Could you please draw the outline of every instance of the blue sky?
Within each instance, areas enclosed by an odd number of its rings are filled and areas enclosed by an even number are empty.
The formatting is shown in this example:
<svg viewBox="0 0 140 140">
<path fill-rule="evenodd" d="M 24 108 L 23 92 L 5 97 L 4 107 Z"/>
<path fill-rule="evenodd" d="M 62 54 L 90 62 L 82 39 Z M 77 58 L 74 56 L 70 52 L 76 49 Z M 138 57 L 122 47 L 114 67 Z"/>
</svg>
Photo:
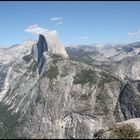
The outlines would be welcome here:
<svg viewBox="0 0 140 140">
<path fill-rule="evenodd" d="M 15 44 L 21 43 L 28 39 L 37 40 L 38 36 L 34 35 L 27 31 L 29 27 L 34 27 L 46 29 L 50 31 L 57 31 L 57 34 L 62 42 L 66 45 L 73 44 L 92 44 L 96 43 L 117 42 L 131 42 L 140 41 L 140 1 L 134 2 L 130 1 L 126 2 L 116 1 L 109 2 L 105 1 L 100 2 L 90 1 L 89 2 L 83 1 L 79 2 L 69 1 L 70 2 L 65 1 L 53 2 L 49 1 L 39 2 L 40 1 L 35 2 L 31 1 L 30 2 L 24 1 L 23 2 L 19 1 L 5 2 L 0 1 L 0 46 L 9 46 Z"/>
</svg>

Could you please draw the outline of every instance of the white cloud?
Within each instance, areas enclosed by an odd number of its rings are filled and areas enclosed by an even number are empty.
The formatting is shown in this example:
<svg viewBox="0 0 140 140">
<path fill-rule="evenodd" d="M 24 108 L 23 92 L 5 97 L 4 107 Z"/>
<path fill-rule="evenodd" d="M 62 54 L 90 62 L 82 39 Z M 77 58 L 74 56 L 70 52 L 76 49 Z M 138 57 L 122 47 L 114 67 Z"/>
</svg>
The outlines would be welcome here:
<svg viewBox="0 0 140 140">
<path fill-rule="evenodd" d="M 61 17 L 51 17 L 50 20 L 55 23 L 58 24 L 63 24 L 63 18 Z"/>
<path fill-rule="evenodd" d="M 34 35 L 44 34 L 48 32 L 50 32 L 56 35 L 57 34 L 57 30 L 51 30 L 51 31 L 47 29 L 43 28 L 36 24 L 35 24 L 33 25 L 32 25 L 26 28 L 24 31 L 30 33 Z"/>
<path fill-rule="evenodd" d="M 86 36 L 83 36 L 81 37 L 77 37 L 77 39 L 83 40 L 87 40 L 90 39 Z"/>
<path fill-rule="evenodd" d="M 130 36 L 133 36 L 140 35 L 140 30 L 139 30 L 135 32 L 128 32 L 129 37 Z"/>
</svg>

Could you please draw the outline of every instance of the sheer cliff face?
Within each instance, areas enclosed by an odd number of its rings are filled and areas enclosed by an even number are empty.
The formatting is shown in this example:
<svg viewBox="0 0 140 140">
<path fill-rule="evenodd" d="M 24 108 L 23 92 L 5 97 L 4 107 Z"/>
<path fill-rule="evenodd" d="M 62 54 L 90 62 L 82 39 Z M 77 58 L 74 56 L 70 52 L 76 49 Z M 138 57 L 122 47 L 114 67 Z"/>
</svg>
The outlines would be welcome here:
<svg viewBox="0 0 140 140">
<path fill-rule="evenodd" d="M 2 103 L 9 105 L 9 109 L 13 109 L 13 112 L 20 113 L 20 119 L 18 120 L 20 124 L 17 129 L 18 134 L 30 138 L 96 138 L 95 133 L 99 130 L 121 121 L 128 119 L 140 117 L 139 110 L 140 106 L 139 102 L 132 104 L 133 100 L 139 100 L 139 81 L 135 81 L 134 87 L 125 84 L 121 78 L 112 73 L 112 74 L 105 70 L 76 61 L 70 59 L 67 54 L 63 45 L 59 44 L 56 38 L 47 34 L 48 35 L 40 35 L 37 43 L 30 45 L 26 44 L 24 55 L 22 55 L 11 62 L 9 60 L 10 67 L 7 66 L 7 71 L 1 91 L 0 96 L 2 92 L 4 94 L 1 97 Z M 5 64 L 1 64 L 2 68 L 6 66 Z"/>
<path fill-rule="evenodd" d="M 42 35 L 40 33 L 39 38 L 39 39 L 36 46 L 35 45 L 33 49 L 32 47 L 32 54 L 34 58 L 38 61 L 38 71 L 40 75 L 42 70 L 44 64 L 46 61 L 44 57 L 44 52 L 48 52 L 50 54 L 57 54 L 61 55 L 66 58 L 67 57 L 68 57 L 67 53 L 62 43 L 58 40 L 57 36 L 49 32 L 46 33 Z"/>
<path fill-rule="evenodd" d="M 46 51 L 47 51 L 52 54 L 52 53 L 62 55 L 64 57 L 68 57 L 67 53 L 64 46 L 57 37 L 57 36 L 50 32 L 46 32 L 48 33 L 42 34 L 39 35 L 39 39 L 37 45 L 38 52 L 39 54 L 38 58 L 40 58 L 45 50 Z"/>
<path fill-rule="evenodd" d="M 63 44 L 62 44 L 56 35 L 50 32 L 48 32 L 42 35 L 39 36 L 43 37 L 43 35 L 47 43 L 48 47 L 48 52 L 62 55 L 65 57 L 69 57 L 68 56 Z"/>
</svg>

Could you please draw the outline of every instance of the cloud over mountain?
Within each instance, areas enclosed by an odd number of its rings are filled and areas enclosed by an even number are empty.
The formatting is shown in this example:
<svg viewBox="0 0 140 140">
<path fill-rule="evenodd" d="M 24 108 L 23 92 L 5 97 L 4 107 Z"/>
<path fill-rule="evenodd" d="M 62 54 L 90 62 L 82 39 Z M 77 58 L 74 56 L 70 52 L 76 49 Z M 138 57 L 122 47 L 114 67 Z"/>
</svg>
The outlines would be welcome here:
<svg viewBox="0 0 140 140">
<path fill-rule="evenodd" d="M 51 30 L 44 28 L 43 28 L 36 24 L 32 25 L 31 25 L 27 27 L 24 31 L 30 33 L 34 35 L 44 34 L 48 32 L 51 32 L 56 35 L 57 34 L 57 30 Z"/>
</svg>

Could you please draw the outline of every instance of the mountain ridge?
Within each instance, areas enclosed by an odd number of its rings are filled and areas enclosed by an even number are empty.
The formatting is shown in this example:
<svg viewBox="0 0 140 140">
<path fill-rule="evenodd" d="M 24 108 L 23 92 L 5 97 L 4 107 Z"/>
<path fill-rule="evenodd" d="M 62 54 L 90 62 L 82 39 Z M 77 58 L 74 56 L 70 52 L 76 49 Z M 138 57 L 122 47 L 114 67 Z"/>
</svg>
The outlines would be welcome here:
<svg viewBox="0 0 140 140">
<path fill-rule="evenodd" d="M 52 43 L 50 42 L 51 45 L 49 46 L 48 37 L 40 35 L 38 41 L 27 44 L 16 46 L 5 51 L 0 58 L 0 76 L 1 90 L 0 95 L 1 99 L 1 103 L 8 106 L 8 109 L 11 110 L 11 114 L 20 114 L 17 120 L 19 124 L 16 129 L 15 127 L 18 136 L 29 138 L 36 138 L 43 139 L 41 138 L 52 139 L 57 138 L 62 139 L 81 138 L 94 139 L 101 131 L 106 132 L 106 128 L 111 127 L 118 123 L 122 123 L 127 120 L 136 119 L 137 121 L 140 116 L 139 111 L 140 106 L 139 102 L 140 98 L 140 93 L 139 86 L 140 82 L 138 78 L 137 79 L 140 69 L 138 67 L 136 76 L 131 71 L 137 61 L 130 56 L 129 65 L 128 64 L 128 59 L 124 60 L 119 63 L 112 63 L 112 61 L 99 61 L 93 61 L 90 65 L 81 61 L 74 60 L 69 53 L 65 53 L 65 49 L 63 45 L 59 47 L 64 49 L 55 49 L 57 46 L 57 41 Z M 113 137 L 105 134 L 100 137 L 108 138 Z M 1 119 L 0 123 L 4 123 Z M 49 47 L 52 47 L 50 50 Z M 134 65 L 130 65 L 134 63 Z"/>
</svg>

